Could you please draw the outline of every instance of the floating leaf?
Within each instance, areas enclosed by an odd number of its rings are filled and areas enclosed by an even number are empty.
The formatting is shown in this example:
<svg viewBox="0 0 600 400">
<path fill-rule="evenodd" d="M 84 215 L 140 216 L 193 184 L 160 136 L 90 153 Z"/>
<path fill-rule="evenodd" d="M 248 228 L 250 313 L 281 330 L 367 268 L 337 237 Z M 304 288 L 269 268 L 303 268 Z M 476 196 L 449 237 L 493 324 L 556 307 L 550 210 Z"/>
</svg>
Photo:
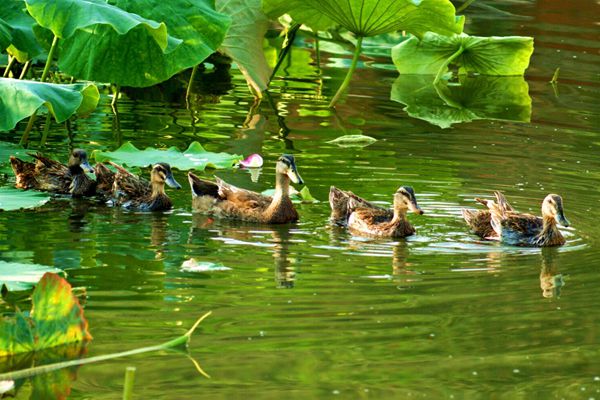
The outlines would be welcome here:
<svg viewBox="0 0 600 400">
<path fill-rule="evenodd" d="M 220 48 L 221 51 L 233 59 L 236 63 L 254 92 L 260 95 L 267 87 L 271 71 L 266 60 L 263 49 L 263 40 L 270 23 L 268 19 L 262 10 L 261 0 L 216 0 L 216 7 L 218 11 L 231 17 L 233 22 Z"/>
<path fill-rule="evenodd" d="M 335 144 L 341 147 L 364 147 L 374 143 L 378 140 L 370 136 L 362 135 L 344 135 L 333 140 L 326 142 L 329 143 Z"/>
<path fill-rule="evenodd" d="M 10 291 L 21 291 L 30 289 L 39 281 L 46 272 L 52 272 L 58 274 L 64 274 L 64 272 L 59 269 L 37 264 L 30 264 L 10 262 L 0 261 L 0 287 L 5 286 Z"/>
<path fill-rule="evenodd" d="M 44 274 L 33 292 L 31 318 L 27 318 L 23 313 L 17 312 L 14 318 L 5 318 L 0 321 L 0 356 L 4 356 L 34 351 L 65 344 L 84 341 L 92 338 L 87 329 L 87 322 L 83 315 L 83 311 L 77 298 L 72 294 L 70 285 L 62 278 L 56 274 L 48 272 Z"/>
<path fill-rule="evenodd" d="M 39 192 L 19 190 L 11 187 L 0 187 L 0 211 L 8 211 L 40 207 L 47 202 L 51 198 L 47 195 Z"/>
<path fill-rule="evenodd" d="M 472 72 L 487 75 L 523 75 L 529 64 L 530 57 L 533 51 L 533 38 L 516 36 L 502 37 L 482 37 L 463 35 L 444 36 L 429 32 L 420 40 L 414 37 L 399 44 L 392 49 L 392 60 L 401 74 L 438 74 L 441 70 L 442 74 L 449 62 L 459 66 L 462 72 Z"/>
<path fill-rule="evenodd" d="M 118 33 L 112 26 L 112 18 L 109 25 L 101 24 L 92 29 L 80 30 L 62 43 L 59 61 L 59 67 L 66 72 L 81 79 L 115 83 L 125 86 L 142 87 L 149 86 L 166 80 L 175 74 L 200 63 L 217 50 L 223 41 L 231 22 L 229 17 L 215 11 L 213 0 L 172 0 L 159 2 L 151 0 L 115 0 L 115 8 L 124 13 L 164 21 L 160 26 L 168 25 L 169 32 L 160 30 L 161 34 L 160 40 L 149 35 L 145 25 L 138 26 L 123 34 Z M 164 48 L 165 39 L 170 44 Z"/>
<path fill-rule="evenodd" d="M 101 162 L 109 160 L 119 164 L 130 166 L 145 167 L 155 163 L 162 162 L 169 163 L 171 167 L 186 170 L 192 169 L 203 170 L 208 167 L 220 169 L 230 168 L 242 158 L 242 156 L 225 153 L 214 153 L 206 151 L 198 142 L 192 142 L 186 151 L 180 152 L 176 147 L 172 147 L 162 150 L 151 148 L 147 148 L 142 151 L 138 149 L 128 141 L 115 151 L 111 152 L 104 152 L 97 150 L 93 152 L 92 156 L 97 162 Z"/>
<path fill-rule="evenodd" d="M 14 128 L 19 121 L 31 115 L 44 104 L 59 123 L 65 121 L 81 108 L 85 108 L 86 113 L 97 105 L 99 94 L 97 87 L 91 83 L 66 85 L 4 78 L 0 78 L 0 130 L 9 130 Z"/>
<path fill-rule="evenodd" d="M 480 76 L 471 77 L 463 75 L 459 77 L 459 84 L 449 84 L 442 81 L 436 86 L 433 82 L 434 78 L 430 75 L 402 75 L 397 78 L 392 87 L 390 99 L 407 105 L 404 109 L 410 116 L 425 120 L 442 128 L 447 128 L 455 123 L 466 122 L 478 119 L 489 119 L 528 122 L 530 118 L 531 112 L 531 99 L 528 93 L 528 86 L 523 77 L 502 77 Z"/>
<path fill-rule="evenodd" d="M 204 272 L 223 271 L 227 271 L 232 269 L 225 266 L 221 263 L 214 263 L 210 262 L 198 261 L 192 258 L 182 263 L 181 270 L 185 272 Z"/>
<path fill-rule="evenodd" d="M 346 1 L 332 0 L 304 0 L 300 10 L 304 10 L 308 5 L 319 13 L 324 15 L 358 36 L 365 37 L 401 30 L 405 30 L 419 37 L 429 31 L 444 34 L 462 33 L 464 17 L 455 17 L 455 8 L 449 0 L 350 0 Z M 294 14 L 296 2 L 291 2 L 288 12 Z M 310 25 L 313 21 L 309 19 L 297 21 Z M 318 21 L 320 14 L 314 14 Z"/>
<path fill-rule="evenodd" d="M 16 57 L 19 62 L 24 63 L 41 54 L 44 50 L 37 40 L 33 28 L 36 23 L 34 19 L 26 12 L 25 5 L 22 0 L 2 0 L 2 5 L 0 8 L 0 18 L 4 20 L 10 27 L 12 38 L 11 44 L 8 49 L 8 53 Z"/>
<path fill-rule="evenodd" d="M 310 192 L 307 186 L 304 186 L 302 190 L 299 191 L 294 188 L 290 186 L 289 191 L 289 195 L 292 202 L 296 204 L 303 203 L 315 203 L 319 201 L 313 197 Z M 268 196 L 273 196 L 275 192 L 275 189 L 268 189 L 260 193 L 263 195 Z"/>
</svg>

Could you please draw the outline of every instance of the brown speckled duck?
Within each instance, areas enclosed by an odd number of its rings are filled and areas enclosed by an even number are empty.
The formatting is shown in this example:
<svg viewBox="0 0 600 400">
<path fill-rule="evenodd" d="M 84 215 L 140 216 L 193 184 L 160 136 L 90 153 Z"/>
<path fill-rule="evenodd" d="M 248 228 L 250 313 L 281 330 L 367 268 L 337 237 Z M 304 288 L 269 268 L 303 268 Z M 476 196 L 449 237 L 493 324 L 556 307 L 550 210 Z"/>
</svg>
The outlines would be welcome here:
<svg viewBox="0 0 600 400">
<path fill-rule="evenodd" d="M 62 194 L 70 194 L 75 197 L 82 196 L 90 196 L 95 194 L 96 182 L 88 177 L 84 171 L 94 172 L 88 162 L 87 153 L 81 149 L 74 149 L 71 153 L 67 166 L 61 163 L 38 154 L 28 154 L 36 159 L 35 163 L 25 161 L 13 156 L 10 157 L 10 163 L 16 177 L 16 182 L 15 187 L 23 189 L 33 189 Z"/>
<path fill-rule="evenodd" d="M 492 226 L 491 219 L 491 213 L 489 209 L 485 210 L 476 210 L 462 209 L 462 216 L 475 234 L 484 239 L 487 239 L 497 237 L 496 233 Z M 496 197 L 496 203 L 507 213 L 515 212 L 513 208 L 508 202 L 503 194 L 496 190 L 494 193 Z M 483 204 L 488 204 L 479 199 L 475 199 Z"/>
<path fill-rule="evenodd" d="M 289 196 L 290 182 L 302 185 L 303 181 L 298 172 L 293 155 L 291 155 L 283 154 L 276 163 L 276 184 L 274 196 L 265 196 L 259 193 L 239 188 L 229 184 L 218 178 L 215 182 L 202 179 L 190 172 L 188 173 L 188 177 L 192 193 L 192 206 L 193 210 L 218 217 L 270 224 L 280 224 L 298 221 L 299 216 Z"/>
<path fill-rule="evenodd" d="M 400 187 L 394 195 L 393 209 L 386 209 L 373 204 L 363 199 L 351 192 L 341 190 L 332 186 L 330 190 L 331 221 L 337 224 L 346 225 L 351 231 L 369 236 L 388 237 L 405 237 L 414 234 L 415 230 L 406 217 L 408 210 L 420 214 L 424 213 L 420 208 L 417 203 L 414 191 L 411 187 L 405 186 Z"/>
<path fill-rule="evenodd" d="M 547 247 L 564 245 L 566 241 L 557 226 L 557 222 L 566 227 L 570 225 L 564 214 L 562 197 L 556 194 L 549 194 L 544 199 L 542 205 L 542 218 L 528 214 L 521 214 L 507 210 L 502 204 L 498 204 L 491 200 L 476 199 L 489 208 L 491 215 L 491 224 L 496 234 L 492 239 L 499 240 L 503 243 L 510 245 L 536 247 Z"/>
<path fill-rule="evenodd" d="M 114 178 L 112 194 L 115 205 L 119 205 L 124 208 L 145 211 L 165 211 L 172 208 L 172 202 L 165 192 L 164 188 L 165 184 L 177 189 L 182 188 L 174 178 L 169 164 L 165 163 L 160 163 L 154 164 L 151 173 L 151 180 L 149 182 L 132 174 L 122 167 L 109 161 L 109 163 L 115 167 L 117 171 Z"/>
</svg>

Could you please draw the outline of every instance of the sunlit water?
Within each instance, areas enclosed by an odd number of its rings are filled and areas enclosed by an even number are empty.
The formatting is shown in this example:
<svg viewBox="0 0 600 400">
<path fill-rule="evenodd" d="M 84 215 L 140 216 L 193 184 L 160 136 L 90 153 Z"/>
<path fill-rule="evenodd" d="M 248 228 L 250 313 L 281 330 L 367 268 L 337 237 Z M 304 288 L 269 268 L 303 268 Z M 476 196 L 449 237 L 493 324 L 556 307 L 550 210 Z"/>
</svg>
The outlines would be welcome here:
<svg viewBox="0 0 600 400">
<path fill-rule="evenodd" d="M 256 111 L 241 76 L 234 75 L 231 90 L 221 97 L 207 96 L 189 111 L 181 99 L 164 95 L 155 101 L 126 99 L 119 104 L 119 130 L 106 100 L 94 116 L 74 122 L 68 139 L 63 127 L 55 127 L 50 136 L 49 153 L 64 159 L 69 143 L 89 149 L 113 149 L 126 140 L 139 147 L 175 145 L 183 149 L 194 139 L 210 150 L 245 154 L 260 152 L 267 161 L 257 184 L 246 171 L 210 171 L 231 183 L 255 190 L 270 189 L 274 183 L 273 163 L 281 152 L 295 153 L 300 173 L 319 203 L 298 205 L 302 221 L 291 226 L 273 227 L 214 220 L 192 213 L 185 171 L 175 171 L 185 190 L 170 191 L 176 208 L 170 213 L 148 214 L 122 211 L 91 202 L 56 199 L 39 210 L 0 213 L 0 260 L 37 263 L 66 269 L 71 284 L 88 288 L 85 310 L 94 338 L 86 352 L 90 356 L 155 344 L 183 333 L 203 312 L 214 311 L 193 337 L 190 352 L 212 379 L 203 378 L 183 353 L 162 352 L 72 369 L 64 387 L 71 386 L 69 399 L 111 399 L 120 397 L 125 366 L 136 365 L 135 398 L 172 399 L 225 398 L 409 398 L 600 398 L 599 196 L 600 160 L 599 109 L 600 63 L 597 30 L 597 9 L 585 2 L 560 3 L 540 0 L 536 6 L 526 3 L 503 9 L 514 14 L 475 19 L 468 28 L 473 35 L 535 35 L 536 48 L 527 77 L 534 108 L 530 124 L 481 120 L 444 130 L 407 116 L 400 104 L 389 101 L 391 85 L 397 75 L 385 57 L 368 58 L 357 72 L 348 96 L 334 116 L 325 105 L 346 71 L 333 66 L 348 63 L 347 56 L 322 53 L 324 83 L 305 60 L 315 57 L 308 39 L 274 83 L 272 104 L 265 100 Z M 460 216 L 461 207 L 476 207 L 475 196 L 490 196 L 493 190 L 503 190 L 516 209 L 538 214 L 542 198 L 549 192 L 561 193 L 572 228 L 563 229 L 568 244 L 559 249 L 524 249 L 480 241 L 468 231 Z M 329 185 L 335 185 L 386 205 L 399 185 L 413 185 L 425 216 L 409 216 L 419 232 L 404 241 L 362 239 L 327 224 Z M 360 133 L 379 139 L 367 148 L 342 148 L 327 142 L 341 135 Z M 191 273 L 180 267 L 188 259 L 222 264 L 232 270 Z M 557 66 L 562 68 L 557 92 L 547 83 Z M 18 395 L 27 399 L 34 383 L 26 382 Z"/>
</svg>

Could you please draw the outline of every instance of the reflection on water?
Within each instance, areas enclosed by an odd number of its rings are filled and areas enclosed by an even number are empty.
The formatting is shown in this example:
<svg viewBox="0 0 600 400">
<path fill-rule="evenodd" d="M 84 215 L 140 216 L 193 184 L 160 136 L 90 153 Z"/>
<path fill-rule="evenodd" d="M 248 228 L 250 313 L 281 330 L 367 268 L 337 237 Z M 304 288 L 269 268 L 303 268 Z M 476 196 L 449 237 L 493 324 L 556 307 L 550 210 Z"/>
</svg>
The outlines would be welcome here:
<svg viewBox="0 0 600 400">
<path fill-rule="evenodd" d="M 479 120 L 443 129 L 407 116 L 400 104 L 389 101 L 391 86 L 397 77 L 382 49 L 373 52 L 373 62 L 358 69 L 344 102 L 332 113 L 324 99 L 342 81 L 345 70 L 331 66 L 348 62 L 343 52 L 321 54 L 325 83 L 316 78 L 311 38 L 306 38 L 307 48 L 296 48 L 281 77 L 275 80 L 271 96 L 258 103 L 249 95 L 243 77 L 235 72 L 225 88 L 205 88 L 201 75 L 187 105 L 179 90 L 129 91 L 119 104 L 118 125 L 106 100 L 90 118 L 73 120 L 68 137 L 59 125 L 49 132 L 47 153 L 64 160 L 70 146 L 114 150 L 123 141 L 133 141 L 137 147 L 156 146 L 185 148 L 195 139 L 209 150 L 240 154 L 261 153 L 266 163 L 256 181 L 247 170 L 205 171 L 200 174 L 212 180 L 214 174 L 235 185 L 259 192 L 274 186 L 273 162 L 282 152 L 293 152 L 312 195 L 321 202 L 299 205 L 300 223 L 274 227 L 211 219 L 191 212 L 191 196 L 187 189 L 173 193 L 174 210 L 168 213 L 148 214 L 124 211 L 86 200 L 55 199 L 39 210 L 0 213 L 0 260 L 36 263 L 66 269 L 72 285 L 87 288 L 86 314 L 95 339 L 88 347 L 91 356 L 153 344 L 181 333 L 204 311 L 214 311 L 192 340 L 192 350 L 213 378 L 203 380 L 181 354 L 162 353 L 82 367 L 69 385 L 71 399 L 111 399 L 121 392 L 125 365 L 137 366 L 135 395 L 141 398 L 323 398 L 337 395 L 344 398 L 470 397 L 527 398 L 600 398 L 599 326 L 600 308 L 597 291 L 600 240 L 598 188 L 600 166 L 598 124 L 598 51 L 590 6 L 561 3 L 558 13 L 554 2 L 495 2 L 494 25 L 487 19 L 471 19 L 469 33 L 478 35 L 511 34 L 536 36 L 536 50 L 525 83 L 518 80 L 516 93 L 528 86 L 531 102 L 531 123 L 506 121 L 498 107 L 504 90 L 482 94 L 475 108 L 501 117 L 501 121 Z M 556 249 L 516 248 L 484 241 L 470 233 L 460 214 L 461 207 L 475 208 L 474 197 L 489 196 L 495 190 L 503 190 L 517 210 L 538 214 L 541 199 L 549 192 L 562 194 L 572 227 L 562 230 L 568 244 Z M 414 186 L 426 215 L 411 219 L 418 234 L 398 241 L 365 239 L 328 224 L 328 192 L 331 184 L 350 189 L 383 205 L 390 205 L 390 195 L 402 184 Z M 379 139 L 365 148 L 342 148 L 328 142 L 342 135 L 360 133 Z M 208 265 L 221 264 L 231 269 L 198 273 L 181 271 L 181 265 L 192 258 Z M 557 66 L 561 67 L 557 96 L 548 82 Z M 181 76 L 172 84 L 184 87 L 188 77 Z M 185 181 L 185 171 L 175 171 L 176 179 Z M 0 185 L 13 178 L 0 176 Z"/>
</svg>

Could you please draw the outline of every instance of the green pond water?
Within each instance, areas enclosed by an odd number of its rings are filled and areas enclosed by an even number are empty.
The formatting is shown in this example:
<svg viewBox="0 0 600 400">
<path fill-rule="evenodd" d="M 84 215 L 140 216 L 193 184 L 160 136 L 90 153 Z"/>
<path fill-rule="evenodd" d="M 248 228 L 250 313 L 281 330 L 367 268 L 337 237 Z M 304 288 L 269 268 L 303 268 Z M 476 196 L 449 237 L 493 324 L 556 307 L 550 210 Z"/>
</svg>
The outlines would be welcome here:
<svg viewBox="0 0 600 400">
<path fill-rule="evenodd" d="M 232 82 L 197 88 L 203 94 L 188 110 L 180 96 L 169 95 L 169 88 L 130 94 L 120 102 L 118 125 L 106 97 L 91 118 L 75 120 L 68 130 L 55 124 L 50 132 L 46 153 L 65 160 L 71 146 L 112 150 L 127 140 L 139 147 L 186 146 L 195 139 L 209 150 L 242 154 L 261 153 L 266 161 L 258 182 L 254 183 L 246 171 L 206 171 L 242 187 L 263 191 L 274 186 L 274 162 L 281 153 L 295 153 L 299 171 L 318 203 L 299 205 L 300 223 L 278 227 L 214 220 L 193 214 L 185 171 L 174 171 L 184 190 L 169 190 L 175 205 L 173 212 L 150 214 L 123 211 L 89 201 L 54 200 L 37 210 L 0 213 L 0 260 L 48 265 L 66 270 L 72 286 L 87 288 L 85 311 L 94 340 L 87 346 L 86 357 L 155 344 L 182 334 L 206 311 L 214 312 L 194 334 L 189 352 L 212 378 L 203 378 L 184 353 L 165 351 L 90 365 L 23 382 L 16 398 L 120 399 L 125 366 L 137 366 L 134 394 L 137 399 L 264 398 L 467 398 L 526 399 L 537 398 L 600 399 L 600 131 L 600 67 L 597 5 L 587 1 L 487 2 L 513 15 L 475 8 L 467 30 L 474 35 L 534 35 L 537 46 L 526 78 L 532 102 L 531 123 L 481 120 L 442 129 L 406 115 L 401 104 L 388 100 L 397 75 L 384 49 L 373 44 L 356 73 L 348 95 L 334 116 L 326 107 L 351 58 L 337 45 L 322 43 L 323 82 L 319 78 L 310 37 L 294 51 L 273 85 L 272 104 L 265 100 L 256 110 L 241 75 L 232 70 Z M 562 229 L 568 244 L 558 249 L 515 248 L 478 240 L 461 220 L 461 207 L 476 208 L 475 196 L 490 196 L 493 190 L 502 190 L 517 209 L 537 214 L 546 193 L 561 193 L 571 227 Z M 418 233 L 404 241 L 365 239 L 327 225 L 329 185 L 335 185 L 387 205 L 398 185 L 413 185 L 425 216 L 409 215 Z M 326 142 L 342 135 L 361 133 L 379 140 L 366 148 L 342 148 Z M 181 264 L 190 259 L 224 264 L 230 271 L 183 272 Z M 556 67 L 562 68 L 556 92 L 548 82 Z M 14 134 L 2 134 L 1 140 L 17 142 L 24 125 Z M 12 185 L 13 176 L 0 177 L 0 185 Z"/>
</svg>

